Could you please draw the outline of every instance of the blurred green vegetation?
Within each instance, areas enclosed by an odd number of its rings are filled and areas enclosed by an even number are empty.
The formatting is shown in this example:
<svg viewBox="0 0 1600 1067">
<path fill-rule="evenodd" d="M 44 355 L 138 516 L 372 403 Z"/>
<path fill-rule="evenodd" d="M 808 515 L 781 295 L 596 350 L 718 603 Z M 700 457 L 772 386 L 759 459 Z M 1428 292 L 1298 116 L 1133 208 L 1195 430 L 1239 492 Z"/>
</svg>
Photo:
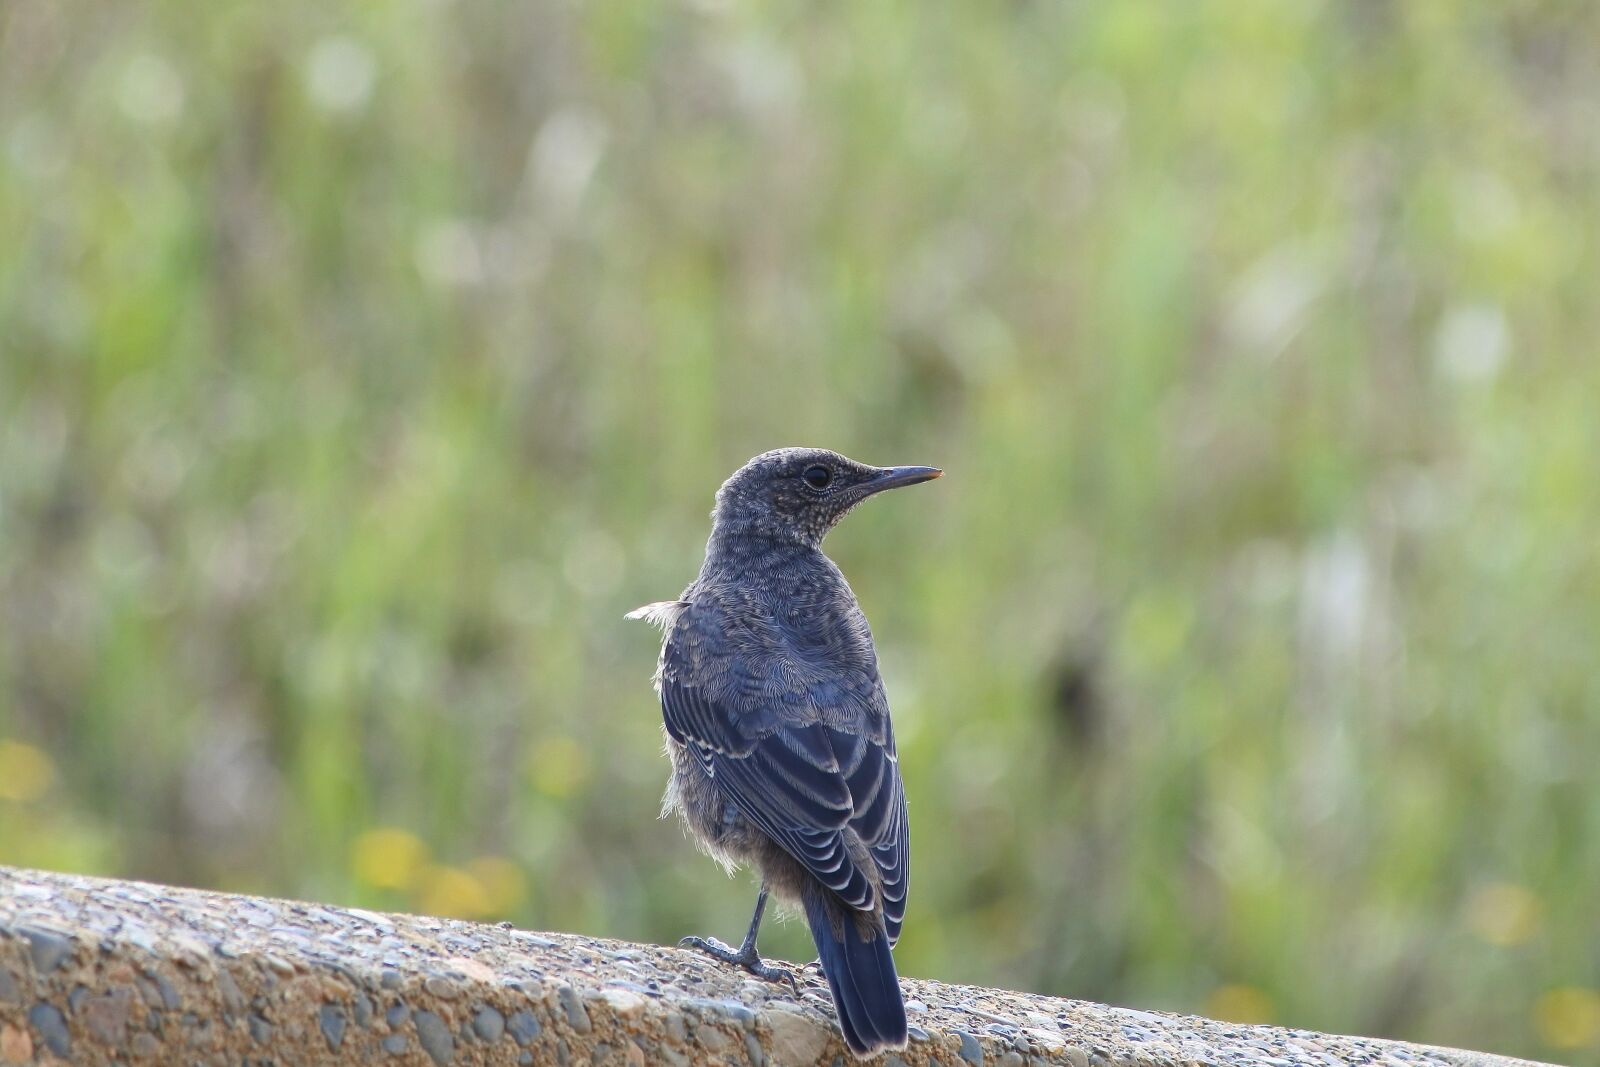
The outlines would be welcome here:
<svg viewBox="0 0 1600 1067">
<path fill-rule="evenodd" d="M 1587 4 L 1259 0 L 1181 4 L 520 4 L 430 0 L 353 4 L 56 0 L 0 6 L 0 860 L 656 940 L 741 930 L 752 898 L 654 815 L 665 771 L 650 678 L 657 636 L 622 613 L 677 593 L 697 569 L 713 488 L 748 455 L 782 444 L 826 444 L 868 461 L 939 464 L 946 480 L 863 507 L 829 541 L 873 621 L 897 721 L 916 846 L 904 973 L 1600 1064 L 1600 299 L 1600 9 Z M 802 923 L 770 929 L 767 950 L 809 959 Z"/>
</svg>

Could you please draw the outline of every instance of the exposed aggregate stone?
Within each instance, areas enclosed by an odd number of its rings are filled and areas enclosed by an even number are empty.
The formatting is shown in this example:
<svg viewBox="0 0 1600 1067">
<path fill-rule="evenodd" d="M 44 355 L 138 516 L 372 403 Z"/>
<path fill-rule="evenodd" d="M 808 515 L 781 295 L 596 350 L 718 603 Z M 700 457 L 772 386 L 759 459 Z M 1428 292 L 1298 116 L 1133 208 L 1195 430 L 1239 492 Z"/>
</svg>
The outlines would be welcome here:
<svg viewBox="0 0 1600 1067">
<path fill-rule="evenodd" d="M 760 982 L 691 951 L 424 917 L 395 915 L 0 867 L 0 1063 L 153 1064 L 390 1064 L 421 1067 L 485 1064 L 564 1067 L 732 1065 L 849 1067 L 824 983 L 814 968 L 795 969 L 799 998 L 788 986 Z M 907 1048 L 878 1058 L 880 1067 L 1032 1067 L 1049 1064 L 1093 1067 L 1526 1067 L 1526 1060 L 1202 1019 L 1003 991 L 905 979 L 912 1036 Z"/>
</svg>

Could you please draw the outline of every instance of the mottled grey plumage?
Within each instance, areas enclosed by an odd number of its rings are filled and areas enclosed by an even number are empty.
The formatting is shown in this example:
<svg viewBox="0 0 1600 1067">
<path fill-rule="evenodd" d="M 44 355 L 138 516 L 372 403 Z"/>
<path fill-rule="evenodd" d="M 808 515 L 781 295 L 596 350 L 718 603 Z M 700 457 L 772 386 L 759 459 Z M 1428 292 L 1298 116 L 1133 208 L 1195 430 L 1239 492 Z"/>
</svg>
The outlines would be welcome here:
<svg viewBox="0 0 1600 1067">
<path fill-rule="evenodd" d="M 680 813 L 698 841 L 724 864 L 753 863 L 762 873 L 762 887 L 748 936 L 738 951 L 704 938 L 685 941 L 770 978 L 787 974 L 761 963 L 754 944 L 769 889 L 804 908 L 849 1047 L 860 1055 L 905 1044 L 906 1022 L 890 949 L 899 936 L 906 900 L 909 845 L 905 802 L 886 697 L 867 622 L 842 574 L 819 548 L 824 536 L 849 510 L 874 492 L 936 478 L 940 471 L 922 467 L 877 468 L 819 449 L 789 448 L 757 455 L 719 489 L 704 565 L 679 600 L 649 605 L 631 614 L 660 624 L 665 634 L 656 678 L 673 769 L 663 807 Z"/>
</svg>

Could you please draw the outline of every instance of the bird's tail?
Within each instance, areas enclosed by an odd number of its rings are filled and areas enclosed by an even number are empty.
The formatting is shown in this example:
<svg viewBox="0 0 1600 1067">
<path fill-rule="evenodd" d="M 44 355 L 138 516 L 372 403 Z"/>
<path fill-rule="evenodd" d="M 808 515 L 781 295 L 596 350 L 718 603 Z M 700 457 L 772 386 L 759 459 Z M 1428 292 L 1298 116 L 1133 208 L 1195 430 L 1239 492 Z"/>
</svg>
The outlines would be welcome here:
<svg viewBox="0 0 1600 1067">
<path fill-rule="evenodd" d="M 807 918 L 847 1045 L 858 1056 L 867 1056 L 883 1048 L 903 1048 L 907 1040 L 907 1019 L 889 942 L 881 918 L 861 913 L 845 904 L 827 888 L 813 881 L 805 888 L 802 897 Z"/>
</svg>

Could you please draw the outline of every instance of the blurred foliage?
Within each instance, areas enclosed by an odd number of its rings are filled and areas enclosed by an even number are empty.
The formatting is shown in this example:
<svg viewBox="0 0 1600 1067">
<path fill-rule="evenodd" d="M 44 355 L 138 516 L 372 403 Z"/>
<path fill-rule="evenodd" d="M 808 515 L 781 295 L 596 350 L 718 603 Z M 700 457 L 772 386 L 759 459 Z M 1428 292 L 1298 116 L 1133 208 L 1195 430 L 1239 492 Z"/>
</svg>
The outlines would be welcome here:
<svg viewBox="0 0 1600 1067">
<path fill-rule="evenodd" d="M 1588 4 L 1261 0 L 1172 4 L 511 4 L 430 0 L 353 4 L 53 0 L 0 11 L 0 861 L 499 919 L 632 939 L 740 931 L 752 898 L 653 816 L 665 774 L 650 677 L 657 636 L 622 613 L 676 593 L 697 569 L 712 489 L 747 456 L 778 444 L 827 444 L 869 461 L 937 463 L 948 478 L 861 509 L 829 541 L 875 625 L 912 803 L 915 891 L 899 958 L 905 973 L 1600 1063 L 1600 475 L 1600 230 L 1600 10 Z M 801 923 L 770 929 L 767 950 L 809 959 Z"/>
</svg>

